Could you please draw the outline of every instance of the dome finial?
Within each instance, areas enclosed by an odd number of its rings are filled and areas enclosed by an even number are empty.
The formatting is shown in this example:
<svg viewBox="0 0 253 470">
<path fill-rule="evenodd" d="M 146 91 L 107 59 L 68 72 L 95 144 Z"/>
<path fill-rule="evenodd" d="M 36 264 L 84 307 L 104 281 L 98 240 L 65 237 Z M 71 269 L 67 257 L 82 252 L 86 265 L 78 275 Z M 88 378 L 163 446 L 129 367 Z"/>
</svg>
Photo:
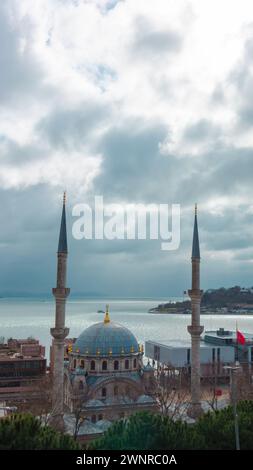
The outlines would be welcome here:
<svg viewBox="0 0 253 470">
<path fill-rule="evenodd" d="M 110 323 L 109 309 L 109 305 L 107 303 L 106 308 L 106 310 L 104 319 L 104 323 Z"/>
</svg>

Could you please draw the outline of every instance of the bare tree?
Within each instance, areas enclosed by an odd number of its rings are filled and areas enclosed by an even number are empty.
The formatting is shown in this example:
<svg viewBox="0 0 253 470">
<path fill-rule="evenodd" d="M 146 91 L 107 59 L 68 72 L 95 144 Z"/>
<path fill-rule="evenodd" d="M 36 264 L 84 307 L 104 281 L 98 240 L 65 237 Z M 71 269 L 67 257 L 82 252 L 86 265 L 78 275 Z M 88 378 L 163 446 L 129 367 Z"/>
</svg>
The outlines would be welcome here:
<svg viewBox="0 0 253 470">
<path fill-rule="evenodd" d="M 162 370 L 164 369 L 159 370 L 155 379 L 155 388 L 154 397 L 155 397 L 161 413 L 164 416 L 169 416 L 172 418 L 179 418 L 186 414 L 189 404 L 189 383 L 184 376 L 182 381 L 182 373 L 173 368 L 166 371 Z"/>
</svg>

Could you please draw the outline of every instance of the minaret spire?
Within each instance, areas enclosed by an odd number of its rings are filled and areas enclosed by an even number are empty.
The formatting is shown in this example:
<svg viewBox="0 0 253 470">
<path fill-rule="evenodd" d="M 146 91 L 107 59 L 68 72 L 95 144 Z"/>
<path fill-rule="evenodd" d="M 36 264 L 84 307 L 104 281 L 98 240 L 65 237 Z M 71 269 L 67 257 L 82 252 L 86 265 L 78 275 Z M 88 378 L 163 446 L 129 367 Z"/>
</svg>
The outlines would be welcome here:
<svg viewBox="0 0 253 470">
<path fill-rule="evenodd" d="M 64 373 L 64 341 L 69 332 L 69 329 L 65 327 L 65 310 L 66 300 L 69 294 L 70 289 L 66 287 L 67 261 L 67 253 L 68 255 L 67 244 L 66 215 L 65 207 L 66 205 L 66 194 L 64 191 L 63 200 L 63 204 L 61 222 L 59 239 L 57 257 L 57 287 L 52 290 L 54 296 L 56 301 L 55 320 L 55 327 L 50 330 L 53 338 L 52 349 L 53 362 L 52 367 L 53 381 L 52 404 L 52 415 L 51 424 L 56 428 L 60 430 L 64 430 L 63 411 L 64 404 L 63 399 Z"/>
<path fill-rule="evenodd" d="M 200 254 L 198 230 L 197 211 L 197 204 L 195 204 L 194 228 L 193 232 L 192 253 L 191 263 L 192 261 L 192 289 L 188 290 L 188 294 L 191 299 L 191 308 L 192 312 L 191 317 L 191 325 L 187 327 L 191 337 L 191 405 L 189 409 L 189 415 L 195 418 L 197 418 L 202 412 L 200 397 L 200 336 L 203 331 L 203 326 L 200 325 L 200 305 L 202 293 L 200 289 Z"/>
<path fill-rule="evenodd" d="M 198 231 L 197 212 L 197 204 L 195 204 L 195 208 L 194 227 L 193 235 L 192 252 L 192 258 L 200 259 L 200 255 L 199 240 Z"/>
<path fill-rule="evenodd" d="M 58 253 L 67 253 L 68 251 L 67 244 L 67 240 L 66 221 L 66 212 L 65 208 L 66 204 L 66 193 L 64 190 L 63 198 L 63 202 L 62 213 L 60 230 L 58 248 Z"/>
</svg>

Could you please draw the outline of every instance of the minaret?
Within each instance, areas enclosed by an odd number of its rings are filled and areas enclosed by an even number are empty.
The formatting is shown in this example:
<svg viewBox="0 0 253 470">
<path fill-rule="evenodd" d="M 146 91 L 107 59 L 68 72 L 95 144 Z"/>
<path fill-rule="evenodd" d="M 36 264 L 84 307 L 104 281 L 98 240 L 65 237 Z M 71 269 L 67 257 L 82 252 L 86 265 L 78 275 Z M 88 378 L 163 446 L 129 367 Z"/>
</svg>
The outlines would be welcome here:
<svg viewBox="0 0 253 470">
<path fill-rule="evenodd" d="M 56 303 L 55 318 L 55 327 L 50 330 L 53 339 L 52 343 L 53 363 L 53 380 L 52 403 L 52 411 L 51 424 L 59 430 L 64 430 L 63 410 L 64 370 L 64 340 L 67 336 L 69 332 L 69 329 L 65 327 L 65 309 L 66 299 L 69 295 L 70 289 L 66 287 L 67 259 L 67 243 L 66 220 L 66 214 L 65 210 L 66 200 L 66 194 L 64 191 L 61 222 L 57 258 L 57 287 L 52 289 L 52 292 L 55 298 Z"/>
<path fill-rule="evenodd" d="M 188 290 L 188 294 L 191 299 L 191 308 L 192 312 L 191 317 L 191 325 L 187 327 L 191 337 L 191 403 L 188 412 L 189 416 L 196 418 L 202 414 L 202 411 L 200 397 L 200 336 L 203 331 L 203 326 L 200 325 L 200 305 L 202 293 L 200 289 L 200 255 L 197 216 L 197 204 L 195 204 L 195 213 L 193 237 L 192 252 L 192 289 Z"/>
</svg>

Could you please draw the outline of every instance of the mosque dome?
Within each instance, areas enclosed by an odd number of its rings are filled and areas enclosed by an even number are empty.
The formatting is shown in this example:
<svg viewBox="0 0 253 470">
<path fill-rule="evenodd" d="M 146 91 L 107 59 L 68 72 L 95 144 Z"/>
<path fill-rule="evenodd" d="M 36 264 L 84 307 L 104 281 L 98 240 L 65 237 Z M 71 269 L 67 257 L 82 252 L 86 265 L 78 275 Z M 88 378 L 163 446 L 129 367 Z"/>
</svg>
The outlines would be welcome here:
<svg viewBox="0 0 253 470">
<path fill-rule="evenodd" d="M 135 337 L 129 329 L 119 324 L 110 321 L 108 309 L 104 321 L 94 324 L 83 331 L 76 341 L 73 346 L 73 352 L 89 356 L 117 356 L 138 353 L 139 349 L 138 343 Z"/>
</svg>

